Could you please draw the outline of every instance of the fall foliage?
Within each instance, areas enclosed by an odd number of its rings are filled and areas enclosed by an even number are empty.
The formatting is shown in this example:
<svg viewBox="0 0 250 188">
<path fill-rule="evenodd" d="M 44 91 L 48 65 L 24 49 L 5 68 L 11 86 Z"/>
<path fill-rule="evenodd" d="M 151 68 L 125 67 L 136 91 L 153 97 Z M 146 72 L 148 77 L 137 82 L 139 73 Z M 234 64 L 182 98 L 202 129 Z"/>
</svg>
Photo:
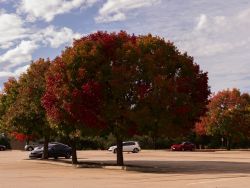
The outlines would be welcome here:
<svg viewBox="0 0 250 188">
<path fill-rule="evenodd" d="M 163 39 L 149 35 L 145 36 L 140 36 L 130 35 L 123 31 L 116 33 L 99 32 L 91 34 L 75 41 L 72 47 L 68 47 L 61 55 L 54 60 L 47 75 L 46 88 L 46 92 L 43 98 L 43 105 L 46 109 L 48 116 L 63 130 L 73 138 L 77 138 L 79 130 L 86 131 L 89 129 L 101 130 L 105 129 L 110 131 L 116 136 L 118 148 L 117 157 L 117 163 L 123 166 L 122 149 L 122 140 L 137 133 L 144 133 L 153 132 L 157 134 L 169 135 L 173 133 L 177 134 L 189 130 L 197 119 L 206 112 L 207 99 L 210 92 L 207 81 L 208 81 L 207 74 L 202 72 L 197 64 L 193 63 L 193 58 L 178 51 L 172 43 Z"/>
<path fill-rule="evenodd" d="M 250 102 L 250 98 L 249 94 L 244 93 L 242 94 L 238 89 L 234 89 L 230 90 L 228 89 L 219 92 L 212 97 L 210 102 L 208 105 L 208 111 L 206 116 L 202 117 L 200 122 L 196 123 L 196 131 L 198 134 L 219 135 L 227 140 L 227 146 L 230 150 L 230 142 L 238 139 L 242 137 L 250 137 L 250 113 L 249 108 Z"/>
<path fill-rule="evenodd" d="M 26 73 L 23 73 L 18 80 L 12 79 L 5 83 L 4 91 L 1 102 L 3 103 L 7 103 L 2 117 L 2 122 L 6 128 L 7 126 L 9 131 L 11 131 L 15 138 L 29 140 L 31 137 L 31 135 L 39 135 L 45 138 L 45 143 L 48 144 L 48 139 L 50 130 L 45 111 L 41 104 L 41 98 L 44 94 L 45 88 L 45 74 L 50 64 L 49 60 L 39 59 L 31 64 Z M 45 157 L 47 159 L 47 153 Z"/>
</svg>

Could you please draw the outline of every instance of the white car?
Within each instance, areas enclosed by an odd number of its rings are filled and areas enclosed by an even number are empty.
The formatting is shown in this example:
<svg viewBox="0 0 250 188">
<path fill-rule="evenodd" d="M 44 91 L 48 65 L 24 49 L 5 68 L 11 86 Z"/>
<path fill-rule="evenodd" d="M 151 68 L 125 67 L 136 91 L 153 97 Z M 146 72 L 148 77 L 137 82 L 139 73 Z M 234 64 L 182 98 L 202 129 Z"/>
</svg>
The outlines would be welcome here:
<svg viewBox="0 0 250 188">
<path fill-rule="evenodd" d="M 139 143 L 135 141 L 125 141 L 127 142 L 123 142 L 123 152 L 129 152 L 138 153 L 141 149 Z M 117 146 L 112 146 L 107 150 L 112 152 L 115 153 L 117 152 Z"/>
<path fill-rule="evenodd" d="M 27 151 L 31 151 L 35 149 L 35 148 L 41 146 L 39 145 L 43 145 L 43 141 L 33 142 L 31 141 L 30 143 L 25 145 L 24 150 Z"/>
</svg>

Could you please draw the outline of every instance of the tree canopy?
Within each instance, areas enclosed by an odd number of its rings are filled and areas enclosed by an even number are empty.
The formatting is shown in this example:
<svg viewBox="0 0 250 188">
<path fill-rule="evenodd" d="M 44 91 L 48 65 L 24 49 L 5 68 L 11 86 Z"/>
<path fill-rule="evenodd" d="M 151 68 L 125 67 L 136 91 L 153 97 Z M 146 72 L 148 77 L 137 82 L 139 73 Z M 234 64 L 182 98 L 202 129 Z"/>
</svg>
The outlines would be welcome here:
<svg viewBox="0 0 250 188">
<path fill-rule="evenodd" d="M 250 102 L 250 98 L 249 94 L 245 93 L 241 93 L 238 89 L 234 89 L 230 90 L 228 89 L 226 90 L 220 91 L 212 97 L 210 102 L 208 105 L 208 111 L 206 116 L 202 117 L 200 122 L 196 124 L 196 129 L 198 133 L 202 134 L 215 135 L 219 135 L 227 139 L 227 146 L 230 150 L 230 143 L 234 138 L 234 140 L 241 137 L 250 137 L 250 113 L 249 108 Z"/>
<path fill-rule="evenodd" d="M 41 98 L 44 94 L 45 90 L 45 75 L 50 65 L 50 60 L 39 59 L 31 64 L 26 73 L 24 73 L 20 76 L 18 80 L 12 79 L 5 83 L 4 92 L 2 95 L 2 99 L 1 101 L 5 109 L 3 109 L 4 113 L 2 115 L 2 122 L 6 128 L 7 126 L 9 131 L 14 132 L 13 134 L 14 136 L 18 135 L 18 137 L 23 134 L 23 138 L 30 138 L 30 135 L 36 135 L 40 137 L 48 137 L 49 131 L 50 130 L 45 111 L 41 104 Z M 45 141 L 49 142 L 46 138 Z"/>
<path fill-rule="evenodd" d="M 207 73 L 202 72 L 197 64 L 193 63 L 193 58 L 184 53 L 179 52 L 173 43 L 151 35 L 141 36 L 130 35 L 122 31 L 118 33 L 97 32 L 84 37 L 74 42 L 73 46 L 65 49 L 60 56 L 55 59 L 52 64 L 47 75 L 46 84 L 46 92 L 43 98 L 43 105 L 46 109 L 48 116 L 63 130 L 70 134 L 73 138 L 76 137 L 79 130 L 87 131 L 94 128 L 98 130 L 108 129 L 116 136 L 118 148 L 118 164 L 123 165 L 122 152 L 122 141 L 126 136 L 135 134 L 141 132 L 151 132 L 167 135 L 174 133 L 185 132 L 191 128 L 196 120 L 206 112 L 207 99 L 210 92 L 208 85 Z"/>
</svg>

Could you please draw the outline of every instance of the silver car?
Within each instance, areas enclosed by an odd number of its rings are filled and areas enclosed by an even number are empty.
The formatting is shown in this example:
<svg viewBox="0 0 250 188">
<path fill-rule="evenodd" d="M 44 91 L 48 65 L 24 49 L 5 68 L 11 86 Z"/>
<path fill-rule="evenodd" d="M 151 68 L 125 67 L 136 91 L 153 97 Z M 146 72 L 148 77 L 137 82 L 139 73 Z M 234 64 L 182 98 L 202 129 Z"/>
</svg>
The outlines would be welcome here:
<svg viewBox="0 0 250 188">
<path fill-rule="evenodd" d="M 130 152 L 137 153 L 142 150 L 141 149 L 141 148 L 138 142 L 136 141 L 125 141 L 127 142 L 123 142 L 123 152 Z M 117 146 L 111 146 L 111 147 L 107 150 L 112 152 L 115 153 L 117 152 Z"/>
<path fill-rule="evenodd" d="M 43 145 L 43 141 L 38 141 L 40 142 L 30 142 L 30 143 L 25 145 L 24 149 L 26 150 L 24 151 L 31 151 L 35 149 L 35 148 L 40 146 Z"/>
</svg>

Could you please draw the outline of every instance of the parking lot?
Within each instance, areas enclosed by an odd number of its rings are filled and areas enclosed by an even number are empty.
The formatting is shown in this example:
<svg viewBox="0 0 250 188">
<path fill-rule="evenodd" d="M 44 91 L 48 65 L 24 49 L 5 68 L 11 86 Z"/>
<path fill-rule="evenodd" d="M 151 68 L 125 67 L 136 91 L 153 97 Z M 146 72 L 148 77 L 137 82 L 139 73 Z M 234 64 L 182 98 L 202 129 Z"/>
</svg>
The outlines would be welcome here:
<svg viewBox="0 0 250 188">
<path fill-rule="evenodd" d="M 141 187 L 145 188 L 160 187 L 168 187 L 173 188 L 177 187 L 204 188 L 222 188 L 249 187 L 250 181 L 250 151 L 232 151 L 202 152 L 177 152 L 145 150 L 137 154 L 129 153 L 124 153 L 125 164 L 137 166 L 147 169 L 153 169 L 152 172 L 144 172 L 135 170 L 129 171 L 112 169 L 90 168 L 77 168 L 58 165 L 58 162 L 51 160 L 51 164 L 44 164 L 40 161 L 32 160 L 28 160 L 28 152 L 22 151 L 8 151 L 0 152 L 0 188 L 15 188 L 13 187 L 24 188 L 65 187 L 76 188 L 89 187 L 93 188 L 102 187 L 104 188 L 109 187 Z M 115 155 L 107 151 L 78 151 L 79 161 L 86 162 L 95 162 L 99 161 L 110 164 L 115 164 Z"/>
</svg>

